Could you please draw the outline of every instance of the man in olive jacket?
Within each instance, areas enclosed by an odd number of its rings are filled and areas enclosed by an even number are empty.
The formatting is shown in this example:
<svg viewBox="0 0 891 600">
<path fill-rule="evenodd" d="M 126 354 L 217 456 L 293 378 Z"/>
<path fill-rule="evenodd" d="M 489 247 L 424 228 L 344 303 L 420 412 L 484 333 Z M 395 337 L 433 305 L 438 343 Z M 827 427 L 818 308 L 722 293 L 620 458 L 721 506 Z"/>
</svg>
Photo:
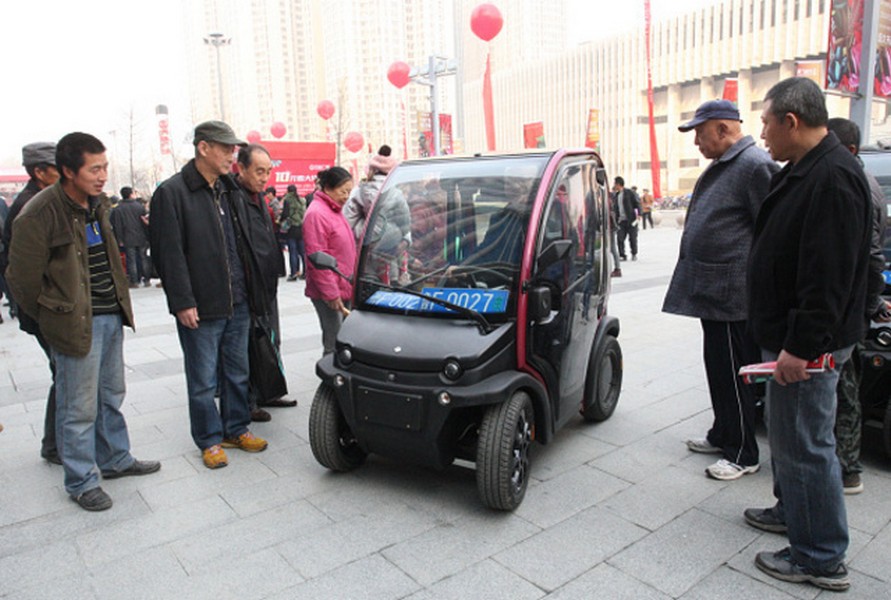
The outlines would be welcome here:
<svg viewBox="0 0 891 600">
<path fill-rule="evenodd" d="M 109 202 L 101 192 L 107 179 L 105 148 L 97 138 L 80 132 L 67 135 L 58 142 L 55 159 L 62 180 L 39 193 L 28 203 L 17 218 L 7 274 L 20 308 L 35 320 L 51 348 L 56 369 L 57 441 L 65 473 L 65 489 L 83 509 L 94 511 L 109 509 L 113 501 L 99 486 L 97 466 L 105 479 L 156 472 L 161 464 L 154 461 L 137 461 L 131 454 L 127 427 L 121 409 L 125 394 L 122 324 L 132 327 L 134 323 L 127 282 L 109 220 Z"/>
</svg>

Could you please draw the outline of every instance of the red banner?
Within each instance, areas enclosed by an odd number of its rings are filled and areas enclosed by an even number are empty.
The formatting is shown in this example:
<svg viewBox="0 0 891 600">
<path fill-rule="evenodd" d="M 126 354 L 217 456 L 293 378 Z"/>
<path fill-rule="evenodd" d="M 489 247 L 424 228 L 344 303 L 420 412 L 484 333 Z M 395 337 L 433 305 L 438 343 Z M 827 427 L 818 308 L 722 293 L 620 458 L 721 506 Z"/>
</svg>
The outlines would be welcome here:
<svg viewBox="0 0 891 600">
<path fill-rule="evenodd" d="M 493 98 L 491 76 L 490 55 L 487 53 L 486 66 L 483 82 L 483 103 L 486 137 L 487 147 L 488 151 L 495 151 L 496 147 L 495 140 L 495 132 L 494 115 Z"/>
<path fill-rule="evenodd" d="M 543 122 L 538 122 L 523 124 L 524 144 L 524 148 L 544 148 L 545 145 Z"/>
<path fill-rule="evenodd" d="M 434 143 L 430 112 L 418 112 L 418 127 L 420 131 L 418 152 L 420 157 L 434 156 Z M 453 155 L 452 117 L 451 114 L 439 113 L 440 149 L 443 155 Z"/>
<path fill-rule="evenodd" d="M 736 105 L 738 105 L 738 78 L 726 78 L 724 83 L 722 99 L 730 101 Z"/>
<path fill-rule="evenodd" d="M 645 30 L 646 52 L 647 76 L 647 96 L 650 142 L 650 158 L 653 193 L 656 198 L 661 198 L 661 169 L 657 145 L 654 115 L 654 96 L 652 82 L 652 62 L 651 39 L 651 19 L 650 0 L 645 0 Z"/>
<path fill-rule="evenodd" d="M 586 147 L 591 148 L 600 153 L 600 134 L 599 109 L 591 108 L 589 112 L 585 144 Z"/>
<path fill-rule="evenodd" d="M 891 3 L 885 1 L 880 4 L 879 11 L 879 19 L 876 46 L 876 59 L 874 89 L 874 96 L 878 98 L 891 98 Z"/>
<path fill-rule="evenodd" d="M 830 21 L 826 68 L 826 89 L 850 93 L 857 93 L 859 84 L 862 48 L 862 42 L 864 11 L 863 0 L 834 0 L 831 4 Z"/>
<path fill-rule="evenodd" d="M 166 105 L 158 105 L 156 108 L 156 116 L 158 120 L 160 151 L 161 155 L 170 155 L 171 153 L 169 131 L 169 127 L 168 110 Z"/>
<path fill-rule="evenodd" d="M 287 192 L 287 185 L 296 185 L 298 195 L 304 196 L 313 191 L 315 178 L 319 172 L 333 166 L 335 162 L 336 144 L 324 142 L 297 142 L 261 141 L 260 143 L 269 151 L 273 166 L 269 185 L 276 187 L 276 194 L 280 196 Z"/>
</svg>

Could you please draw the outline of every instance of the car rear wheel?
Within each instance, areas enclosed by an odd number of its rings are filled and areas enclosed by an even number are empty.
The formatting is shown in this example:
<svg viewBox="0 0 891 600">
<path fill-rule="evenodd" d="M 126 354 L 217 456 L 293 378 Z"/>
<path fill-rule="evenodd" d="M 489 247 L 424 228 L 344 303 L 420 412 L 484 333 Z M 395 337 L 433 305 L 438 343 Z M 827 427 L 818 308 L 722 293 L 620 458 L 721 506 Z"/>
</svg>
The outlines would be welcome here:
<svg viewBox="0 0 891 600">
<path fill-rule="evenodd" d="M 309 433 L 311 449 L 316 460 L 322 465 L 331 470 L 343 472 L 355 469 L 364 463 L 367 455 L 359 446 L 357 441 L 346 422 L 339 408 L 334 391 L 331 387 L 324 383 L 319 385 L 313 399 L 309 420 Z"/>
<path fill-rule="evenodd" d="M 491 508 L 509 511 L 519 506 L 523 499 L 527 488 L 530 471 L 530 460 L 529 451 L 534 438 L 534 412 L 530 396 L 524 392 L 516 392 L 508 401 L 491 406 L 486 410 L 480 427 L 476 460 L 476 476 L 479 495 L 484 504 Z"/>
<path fill-rule="evenodd" d="M 585 420 L 591 422 L 599 422 L 608 419 L 615 410 L 620 395 L 623 373 L 623 364 L 621 347 L 615 336 L 607 335 L 599 353 L 591 362 L 590 368 L 597 370 L 589 371 L 585 401 L 580 412 Z"/>
</svg>

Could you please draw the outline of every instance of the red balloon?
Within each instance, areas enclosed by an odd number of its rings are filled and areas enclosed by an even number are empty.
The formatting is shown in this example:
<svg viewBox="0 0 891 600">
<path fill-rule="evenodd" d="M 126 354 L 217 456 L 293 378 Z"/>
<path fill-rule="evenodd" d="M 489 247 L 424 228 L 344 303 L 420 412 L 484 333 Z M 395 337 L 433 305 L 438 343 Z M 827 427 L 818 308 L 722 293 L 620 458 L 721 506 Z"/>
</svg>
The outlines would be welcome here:
<svg viewBox="0 0 891 600">
<path fill-rule="evenodd" d="M 261 133 L 255 130 L 252 130 L 247 133 L 246 138 L 248 142 L 252 144 L 258 144 L 261 140 Z"/>
<path fill-rule="evenodd" d="M 396 61 L 390 65 L 387 73 L 387 77 L 391 84 L 400 89 L 406 86 L 410 81 L 410 66 L 406 63 L 402 61 Z"/>
<path fill-rule="evenodd" d="M 282 138 L 285 134 L 287 130 L 285 126 L 282 122 L 278 121 L 272 124 L 270 130 L 272 134 L 275 138 Z"/>
<path fill-rule="evenodd" d="M 353 131 L 346 134 L 343 140 L 343 145 L 351 152 L 357 152 L 361 150 L 364 145 L 364 138 L 360 133 Z"/>
<path fill-rule="evenodd" d="M 334 105 L 331 101 L 327 100 L 323 100 L 318 103 L 317 108 L 317 112 L 322 119 L 326 120 L 330 119 L 334 115 L 335 111 Z"/>
<path fill-rule="evenodd" d="M 484 3 L 475 7 L 471 15 L 471 28 L 474 34 L 484 41 L 490 41 L 501 31 L 503 24 L 503 18 L 498 8 L 494 4 Z"/>
</svg>

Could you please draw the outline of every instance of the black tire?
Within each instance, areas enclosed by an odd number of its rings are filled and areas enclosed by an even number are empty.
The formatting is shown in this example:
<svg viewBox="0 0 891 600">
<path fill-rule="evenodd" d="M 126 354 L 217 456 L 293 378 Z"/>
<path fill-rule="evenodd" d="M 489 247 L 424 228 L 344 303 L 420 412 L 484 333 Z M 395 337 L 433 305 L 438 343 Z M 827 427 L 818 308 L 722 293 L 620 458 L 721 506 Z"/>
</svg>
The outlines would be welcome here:
<svg viewBox="0 0 891 600">
<path fill-rule="evenodd" d="M 348 426 L 340 410 L 333 389 L 325 383 L 319 385 L 313 399 L 309 419 L 309 435 L 312 452 L 317 461 L 328 469 L 340 472 L 350 471 L 362 465 L 365 461 L 367 455 L 359 446 L 357 441 Z"/>
<path fill-rule="evenodd" d="M 591 422 L 600 422 L 609 418 L 613 413 L 617 405 L 621 389 L 623 373 L 623 362 L 621 348 L 615 336 L 607 335 L 604 340 L 603 347 L 591 365 L 593 370 L 589 372 L 585 393 L 586 397 L 580 412 L 585 420 Z"/>
<path fill-rule="evenodd" d="M 480 426 L 476 460 L 476 476 L 479 495 L 484 504 L 493 509 L 509 511 L 518 507 L 524 498 L 530 474 L 530 463 L 529 450 L 534 438 L 534 411 L 529 394 L 520 391 L 515 393 L 508 401 L 491 406 L 486 410 Z"/>
</svg>

